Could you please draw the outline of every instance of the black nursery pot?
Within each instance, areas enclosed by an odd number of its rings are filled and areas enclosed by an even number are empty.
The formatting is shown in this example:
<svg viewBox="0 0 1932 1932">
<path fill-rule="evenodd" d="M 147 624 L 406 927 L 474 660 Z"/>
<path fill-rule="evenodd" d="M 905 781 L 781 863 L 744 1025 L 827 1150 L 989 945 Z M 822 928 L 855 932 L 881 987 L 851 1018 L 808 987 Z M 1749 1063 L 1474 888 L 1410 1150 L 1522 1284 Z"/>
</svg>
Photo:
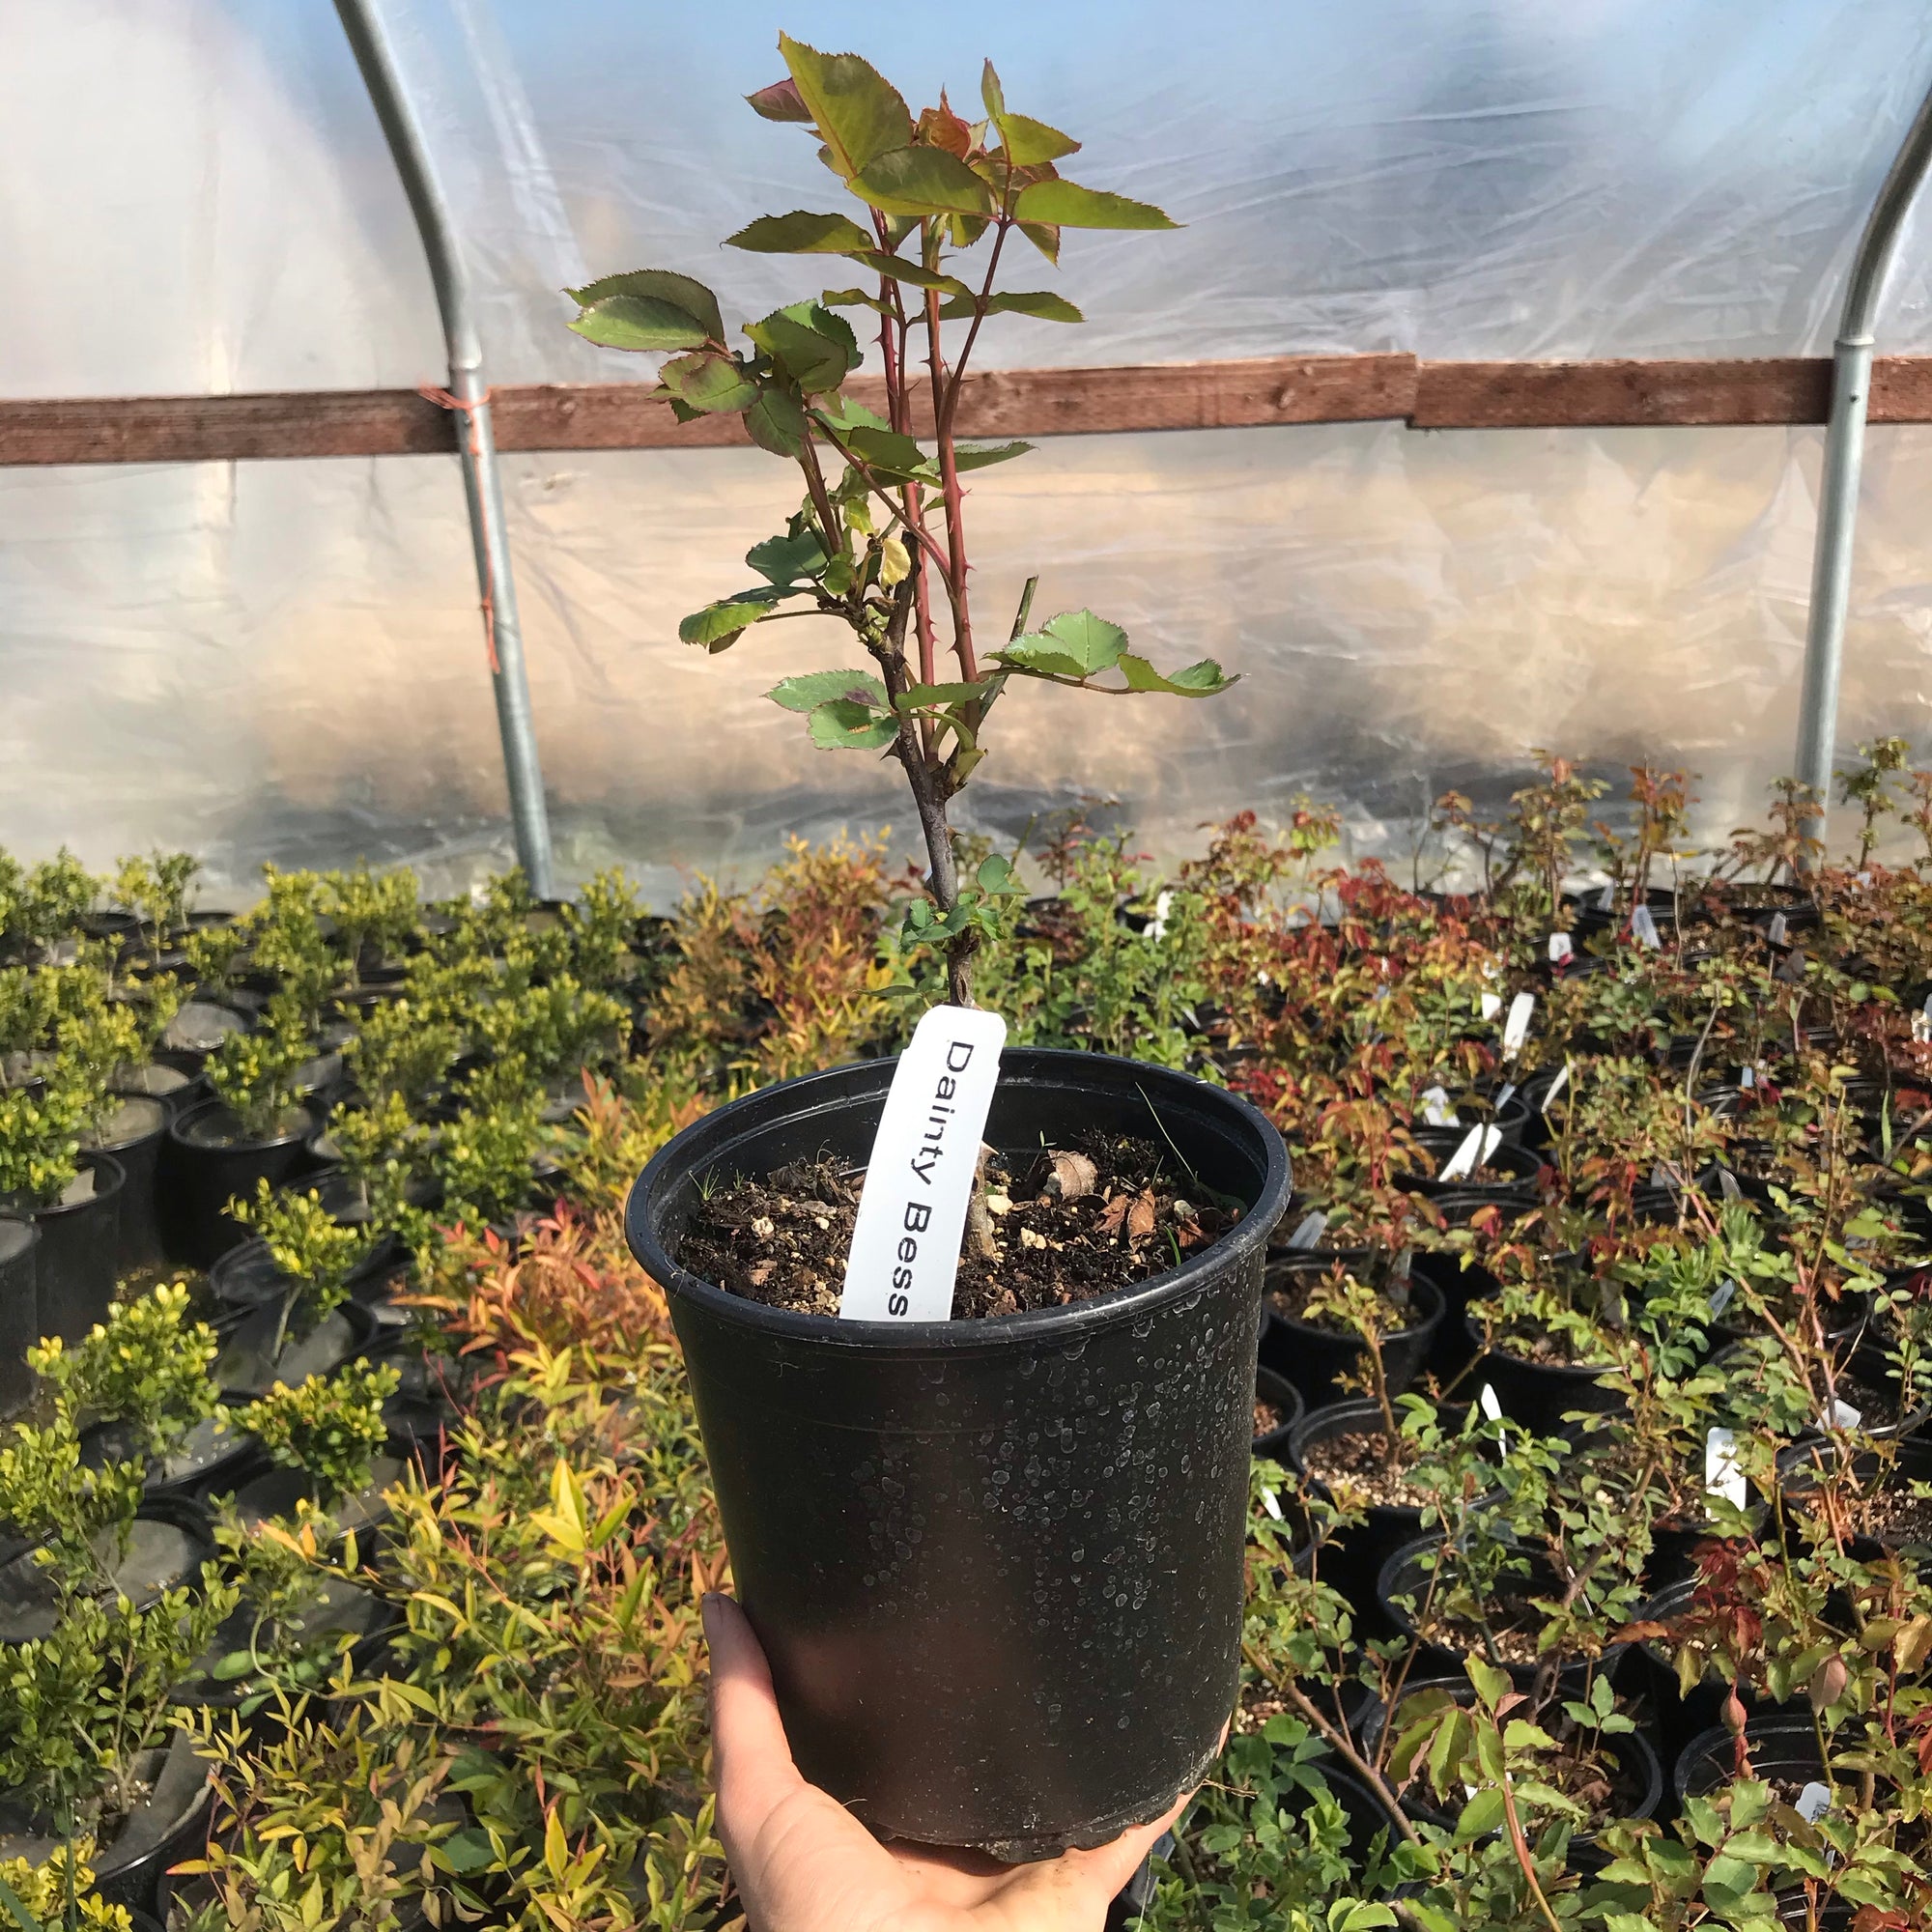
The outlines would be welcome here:
<svg viewBox="0 0 1932 1932">
<path fill-rule="evenodd" d="M 1264 1430 L 1256 1417 L 1252 1452 L 1254 1456 L 1284 1463 L 1288 1462 L 1288 1444 L 1304 1412 L 1303 1399 L 1293 1383 L 1265 1366 L 1259 1366 L 1256 1375 L 1256 1400 L 1273 1406 L 1281 1418 L 1272 1429 Z"/>
<path fill-rule="evenodd" d="M 83 1339 L 93 1326 L 104 1320 L 115 1292 L 121 1201 L 124 1189 L 124 1172 L 112 1155 L 85 1151 L 76 1157 L 82 1180 L 92 1182 L 87 1193 L 64 1205 L 32 1209 L 31 1218 L 41 1236 L 35 1256 L 37 1337 L 58 1337 L 70 1343 Z"/>
<path fill-rule="evenodd" d="M 1809 1716 L 1762 1715 L 1747 1719 L 1745 1733 L 1753 1773 L 1759 1779 L 1785 1779 L 1802 1784 L 1813 1781 L 1829 1782 L 1819 1749 L 1816 1731 Z M 1721 1724 L 1698 1734 L 1683 1747 L 1672 1776 L 1673 1795 L 1680 1804 L 1688 1796 L 1699 1796 L 1729 1782 L 1735 1774 L 1735 1739 Z"/>
<path fill-rule="evenodd" d="M 32 1397 L 33 1378 L 25 1363 L 25 1351 L 37 1342 L 36 1250 L 40 1236 L 31 1221 L 0 1215 L 0 1419 L 8 1418 L 24 1408 Z"/>
<path fill-rule="evenodd" d="M 116 1273 L 123 1276 L 163 1262 L 158 1221 L 158 1163 L 172 1115 L 166 1103 L 158 1097 L 128 1094 L 118 1096 L 118 1108 L 89 1144 L 116 1160 L 125 1174 L 120 1205 Z"/>
<path fill-rule="evenodd" d="M 956 1323 L 847 1322 L 742 1300 L 683 1271 L 674 1258 L 699 1187 L 710 1176 L 763 1175 L 803 1156 L 866 1161 L 896 1062 L 877 1061 L 779 1084 L 706 1117 L 657 1154 L 630 1193 L 626 1229 L 634 1255 L 668 1292 L 742 1602 L 770 1658 L 786 1731 L 800 1768 L 883 1835 L 984 1849 L 1011 1863 L 1102 1843 L 1160 1813 L 1209 1768 L 1236 1693 L 1263 1251 L 1290 1193 L 1288 1154 L 1271 1124 L 1241 1098 L 1170 1070 L 1094 1054 L 1016 1048 L 1005 1054 L 985 1139 L 1016 1153 L 1096 1130 L 1167 1142 L 1204 1185 L 1245 1201 L 1248 1212 L 1225 1238 L 1168 1272 L 1075 1305 Z"/>
<path fill-rule="evenodd" d="M 288 1131 L 259 1141 L 241 1138 L 239 1122 L 223 1102 L 214 1098 L 187 1111 L 170 1123 L 162 1170 L 161 1235 L 168 1259 L 177 1264 L 204 1269 L 245 1238 L 247 1231 L 226 1214 L 226 1201 L 235 1196 L 252 1196 L 261 1179 L 277 1187 L 298 1171 L 306 1155 L 304 1141 L 316 1123 L 304 1109 L 294 1109 L 285 1121 Z"/>
<path fill-rule="evenodd" d="M 1288 1316 L 1265 1302 L 1259 1355 L 1264 1364 L 1294 1384 L 1310 1406 L 1345 1400 L 1343 1375 L 1362 1382 L 1372 1365 L 1357 1335 L 1330 1329 Z M 1391 1395 L 1405 1391 L 1424 1367 L 1443 1313 L 1443 1296 L 1432 1282 L 1415 1273 L 1410 1278 L 1411 1320 L 1383 1339 L 1383 1368 Z M 1335 1257 L 1318 1254 L 1272 1261 L 1265 1270 L 1264 1289 L 1283 1289 L 1297 1275 L 1325 1273 Z"/>
<path fill-rule="evenodd" d="M 1476 1351 L 1466 1386 L 1478 1392 L 1486 1383 L 1493 1388 L 1502 1415 L 1539 1434 L 1557 1434 L 1568 1412 L 1603 1413 L 1618 1406 L 1622 1399 L 1613 1391 L 1597 1385 L 1612 1365 L 1541 1363 L 1498 1350 L 1484 1350 L 1482 1332 L 1472 1313 L 1464 1312 L 1464 1325 Z"/>
</svg>

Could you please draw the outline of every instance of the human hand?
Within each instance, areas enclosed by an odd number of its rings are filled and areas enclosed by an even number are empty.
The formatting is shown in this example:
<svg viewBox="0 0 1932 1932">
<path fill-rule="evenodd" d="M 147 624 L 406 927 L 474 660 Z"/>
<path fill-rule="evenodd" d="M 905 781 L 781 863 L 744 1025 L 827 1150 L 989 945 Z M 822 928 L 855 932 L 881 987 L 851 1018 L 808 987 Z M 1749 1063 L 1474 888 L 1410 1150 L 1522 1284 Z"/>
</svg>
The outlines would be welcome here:
<svg viewBox="0 0 1932 1932">
<path fill-rule="evenodd" d="M 807 1782 L 792 1762 L 763 1649 L 743 1611 L 730 1599 L 713 1593 L 700 1605 L 711 1661 L 714 1758 L 719 1832 L 753 1932 L 1099 1932 L 1109 1903 L 1188 1802 L 1183 1796 L 1163 1818 L 1131 1830 L 1107 1846 L 1020 1866 L 1007 1866 L 977 1853 L 880 1842 L 835 1798 Z"/>
</svg>

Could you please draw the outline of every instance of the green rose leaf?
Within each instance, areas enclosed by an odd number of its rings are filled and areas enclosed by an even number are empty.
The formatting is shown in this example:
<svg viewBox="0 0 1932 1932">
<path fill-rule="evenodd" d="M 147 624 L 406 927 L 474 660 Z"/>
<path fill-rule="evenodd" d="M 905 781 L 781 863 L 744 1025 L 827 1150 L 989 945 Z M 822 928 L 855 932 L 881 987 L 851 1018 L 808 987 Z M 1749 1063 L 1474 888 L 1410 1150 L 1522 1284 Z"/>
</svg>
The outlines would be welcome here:
<svg viewBox="0 0 1932 1932">
<path fill-rule="evenodd" d="M 687 311 L 658 298 L 620 295 L 592 304 L 566 326 L 596 345 L 628 351 L 671 351 L 700 348 L 709 338 L 702 323 Z"/>
<path fill-rule="evenodd" d="M 1003 112 L 994 116 L 1008 159 L 1014 166 L 1029 167 L 1054 161 L 1080 150 L 1081 143 L 1048 125 L 1024 115 Z"/>
<path fill-rule="evenodd" d="M 987 696 L 997 685 L 997 680 L 991 678 L 979 681 L 938 684 L 916 684 L 900 695 L 896 701 L 898 710 L 908 713 L 935 706 L 977 701 Z"/>
<path fill-rule="evenodd" d="M 1155 206 L 1105 191 L 1091 189 L 1062 179 L 1034 183 L 1020 191 L 1014 213 L 1023 221 L 1090 229 L 1163 230 L 1180 226 Z"/>
<path fill-rule="evenodd" d="M 986 314 L 1009 313 L 1070 324 L 1084 323 L 1084 314 L 1073 304 L 1054 292 L 1000 292 L 986 300 Z M 967 319 L 974 313 L 974 305 L 970 295 L 964 301 L 956 299 L 942 304 L 940 311 L 942 320 Z"/>
<path fill-rule="evenodd" d="M 746 430 L 755 444 L 773 453 L 789 458 L 798 456 L 806 441 L 809 426 L 803 403 L 787 388 L 767 385 L 745 413 Z"/>
<path fill-rule="evenodd" d="M 950 214 L 987 217 L 993 206 L 990 188 L 966 163 L 941 148 L 902 146 L 876 158 L 851 181 L 852 190 L 870 205 L 885 212 L 919 216 Z"/>
<path fill-rule="evenodd" d="M 875 239 L 843 213 L 817 213 L 796 210 L 788 214 L 760 216 L 726 240 L 724 244 L 749 251 L 786 254 L 833 253 L 838 254 L 862 253 L 875 248 Z"/>
<path fill-rule="evenodd" d="M 724 326 L 717 298 L 707 286 L 694 278 L 673 271 L 646 269 L 607 276 L 568 293 L 584 307 L 620 296 L 669 303 L 703 325 L 710 340 L 723 340 Z"/>
<path fill-rule="evenodd" d="M 685 642 L 703 646 L 713 655 L 728 647 L 748 628 L 765 615 L 781 592 L 761 586 L 729 599 L 722 600 L 685 617 L 679 625 L 679 638 Z"/>
<path fill-rule="evenodd" d="M 883 154 L 904 147 L 913 137 L 913 121 L 901 96 L 869 63 L 852 53 L 825 54 L 781 33 L 778 43 L 799 97 L 827 148 L 832 168 L 848 181 Z"/>
<path fill-rule="evenodd" d="M 890 313 L 889 305 L 864 290 L 856 289 L 823 291 L 820 298 L 821 302 L 828 307 L 865 306 L 880 314 Z"/>
<path fill-rule="evenodd" d="M 956 298 L 963 298 L 970 301 L 971 293 L 966 284 L 954 277 L 925 268 L 921 264 L 873 249 L 857 258 L 889 278 L 924 289 L 933 289 Z"/>
<path fill-rule="evenodd" d="M 1021 440 L 996 445 L 978 445 L 957 447 L 955 451 L 955 467 L 961 473 L 1009 460 L 1032 450 L 1036 446 Z"/>
<path fill-rule="evenodd" d="M 893 742 L 897 737 L 898 724 L 890 714 L 883 716 L 870 705 L 845 698 L 838 698 L 818 705 L 810 715 L 809 723 L 811 739 L 821 749 L 875 750 Z"/>
<path fill-rule="evenodd" d="M 1118 661 L 1128 691 L 1157 693 L 1199 698 L 1215 695 L 1239 680 L 1225 675 L 1215 660 L 1205 659 L 1169 674 L 1160 673 L 1144 658 L 1123 652 Z"/>
<path fill-rule="evenodd" d="M 1018 230 L 1046 260 L 1057 267 L 1059 262 L 1061 236 L 1060 227 L 1050 223 L 1021 220 L 1017 224 Z"/>
<path fill-rule="evenodd" d="M 758 398 L 758 385 L 747 376 L 733 355 L 710 351 L 678 357 L 665 364 L 659 373 L 666 391 L 699 413 L 741 412 Z"/>
<path fill-rule="evenodd" d="M 885 687 L 873 673 L 861 670 L 826 670 L 784 678 L 765 695 L 784 709 L 808 715 L 826 703 L 844 701 L 875 710 L 889 706 Z"/>
<path fill-rule="evenodd" d="M 748 327 L 747 333 L 807 395 L 835 390 L 860 358 L 850 326 L 831 311 L 811 302 L 778 311 Z"/>
<path fill-rule="evenodd" d="M 814 578 L 823 568 L 827 559 L 817 533 L 807 531 L 796 535 L 788 534 L 772 537 L 753 547 L 746 554 L 746 563 L 776 586 L 788 589 L 801 580 Z"/>
<path fill-rule="evenodd" d="M 1118 664 L 1128 636 L 1122 629 L 1083 610 L 1055 616 L 1039 632 L 1023 636 L 995 656 L 997 661 L 1020 669 L 1045 675 L 1086 679 Z"/>
<path fill-rule="evenodd" d="M 858 426 L 836 429 L 836 440 L 853 458 L 879 473 L 897 479 L 931 483 L 940 480 L 936 464 L 923 453 L 915 440 L 883 427 Z"/>
</svg>

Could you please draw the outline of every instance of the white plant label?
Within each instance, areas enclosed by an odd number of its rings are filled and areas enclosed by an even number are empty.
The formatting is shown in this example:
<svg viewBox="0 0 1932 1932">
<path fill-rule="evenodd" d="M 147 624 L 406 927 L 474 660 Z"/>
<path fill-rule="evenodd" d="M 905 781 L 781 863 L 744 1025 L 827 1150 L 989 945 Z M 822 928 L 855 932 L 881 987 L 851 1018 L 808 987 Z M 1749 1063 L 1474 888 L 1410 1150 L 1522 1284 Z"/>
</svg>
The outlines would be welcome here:
<svg viewBox="0 0 1932 1932">
<path fill-rule="evenodd" d="M 1492 1019 L 1502 1009 L 1503 1003 L 1501 997 L 1494 993 L 1486 991 L 1480 995 L 1480 1009 L 1482 1019 L 1487 1022 Z"/>
<path fill-rule="evenodd" d="M 1505 1058 L 1513 1057 L 1520 1051 L 1526 1040 L 1536 1003 L 1534 995 L 1526 991 L 1517 994 L 1511 1004 L 1502 1033 L 1501 1049 Z"/>
<path fill-rule="evenodd" d="M 1652 914 L 1648 905 L 1640 904 L 1632 912 L 1631 930 L 1639 945 L 1648 950 L 1660 950 L 1661 939 Z"/>
<path fill-rule="evenodd" d="M 1725 1201 L 1736 1201 L 1742 1199 L 1742 1191 L 1740 1183 L 1734 1172 L 1728 1168 L 1719 1166 L 1719 1179 L 1720 1193 Z"/>
<path fill-rule="evenodd" d="M 1709 1297 L 1708 1312 L 1710 1319 L 1715 1320 L 1721 1316 L 1736 1293 L 1737 1281 L 1728 1279 L 1719 1283 Z"/>
<path fill-rule="evenodd" d="M 1786 915 L 1781 912 L 1774 914 L 1769 926 L 1769 943 L 1775 947 L 1781 947 L 1786 943 L 1787 923 Z"/>
<path fill-rule="evenodd" d="M 1607 883 L 1599 888 L 1595 895 L 1595 909 L 1602 912 L 1610 912 L 1614 903 L 1614 884 Z"/>
<path fill-rule="evenodd" d="M 1499 1114 L 1516 1094 L 1517 1089 L 1514 1083 L 1506 1083 L 1494 1095 L 1492 1103 L 1492 1112 Z"/>
<path fill-rule="evenodd" d="M 1840 1400 L 1834 1400 L 1830 1404 L 1826 1418 L 1830 1426 L 1844 1430 L 1856 1429 L 1861 1424 L 1862 1417 L 1861 1410 Z"/>
<path fill-rule="evenodd" d="M 1440 1127 L 1459 1126 L 1460 1121 L 1445 1090 L 1438 1085 L 1426 1090 L 1420 1096 L 1424 1120 L 1429 1125 Z"/>
<path fill-rule="evenodd" d="M 1573 1065 L 1567 1060 L 1547 1090 L 1540 1104 L 1539 1112 L 1547 1116 L 1552 1104 L 1569 1081 Z"/>
<path fill-rule="evenodd" d="M 1262 1491 L 1262 1498 L 1264 1509 L 1270 1518 L 1278 1522 L 1284 1520 L 1284 1515 L 1276 1492 L 1271 1489 Z"/>
<path fill-rule="evenodd" d="M 1706 1489 L 1710 1494 L 1722 1497 L 1738 1508 L 1744 1508 L 1747 1500 L 1746 1477 L 1737 1458 L 1735 1432 L 1721 1427 L 1713 1427 L 1707 1437 L 1706 1471 Z"/>
<path fill-rule="evenodd" d="M 1550 965 L 1562 964 L 1573 956 L 1574 949 L 1572 933 L 1567 932 L 1557 932 L 1549 935 L 1548 946 L 1548 954 Z"/>
<path fill-rule="evenodd" d="M 1295 1228 L 1287 1244 L 1291 1250 L 1311 1250 L 1317 1246 L 1325 1229 L 1328 1217 L 1325 1211 L 1318 1210 L 1308 1214 Z"/>
<path fill-rule="evenodd" d="M 1824 1782 L 1814 1780 L 1806 1784 L 1800 1793 L 1793 1807 L 1805 1822 L 1814 1824 L 1831 1808 L 1832 1791 Z"/>
<path fill-rule="evenodd" d="M 1481 1412 L 1492 1423 L 1500 1425 L 1504 1419 L 1499 1400 L 1492 1384 L 1486 1382 L 1479 1391 L 1478 1406 Z M 1499 1432 L 1498 1438 L 1498 1448 L 1504 1455 L 1508 1453 L 1507 1435 Z"/>
<path fill-rule="evenodd" d="M 1747 1064 L 1742 1067 L 1740 1073 L 1739 1084 L 1741 1091 L 1752 1091 L 1755 1086 L 1755 1068 Z"/>
<path fill-rule="evenodd" d="M 1502 1134 L 1500 1128 L 1479 1125 L 1471 1128 L 1439 1171 L 1437 1178 L 1441 1182 L 1467 1178 L 1479 1168 L 1501 1142 Z"/>
<path fill-rule="evenodd" d="M 1173 893 L 1164 889 L 1156 897 L 1151 918 L 1145 929 L 1145 937 L 1157 942 L 1166 938 L 1168 927 L 1167 923 L 1173 906 Z"/>
<path fill-rule="evenodd" d="M 995 1012 L 941 1005 L 925 1013 L 898 1062 L 874 1141 L 845 1271 L 839 1312 L 843 1320 L 946 1321 L 951 1316 L 961 1240 L 985 1122 L 999 1072 L 1007 1023 Z"/>
</svg>

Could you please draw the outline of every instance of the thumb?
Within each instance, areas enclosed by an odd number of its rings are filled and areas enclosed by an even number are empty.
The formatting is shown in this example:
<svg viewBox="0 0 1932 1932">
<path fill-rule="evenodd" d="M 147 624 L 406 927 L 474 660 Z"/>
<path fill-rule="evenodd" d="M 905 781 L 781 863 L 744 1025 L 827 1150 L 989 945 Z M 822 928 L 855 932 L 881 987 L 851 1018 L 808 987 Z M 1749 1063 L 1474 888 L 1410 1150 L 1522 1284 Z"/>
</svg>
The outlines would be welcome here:
<svg viewBox="0 0 1932 1932">
<path fill-rule="evenodd" d="M 699 1605 L 710 1658 L 714 1774 L 721 1816 L 737 1832 L 750 1833 L 804 1780 L 792 1759 L 765 1654 L 750 1622 L 737 1603 L 720 1593 L 709 1593 Z"/>
</svg>

